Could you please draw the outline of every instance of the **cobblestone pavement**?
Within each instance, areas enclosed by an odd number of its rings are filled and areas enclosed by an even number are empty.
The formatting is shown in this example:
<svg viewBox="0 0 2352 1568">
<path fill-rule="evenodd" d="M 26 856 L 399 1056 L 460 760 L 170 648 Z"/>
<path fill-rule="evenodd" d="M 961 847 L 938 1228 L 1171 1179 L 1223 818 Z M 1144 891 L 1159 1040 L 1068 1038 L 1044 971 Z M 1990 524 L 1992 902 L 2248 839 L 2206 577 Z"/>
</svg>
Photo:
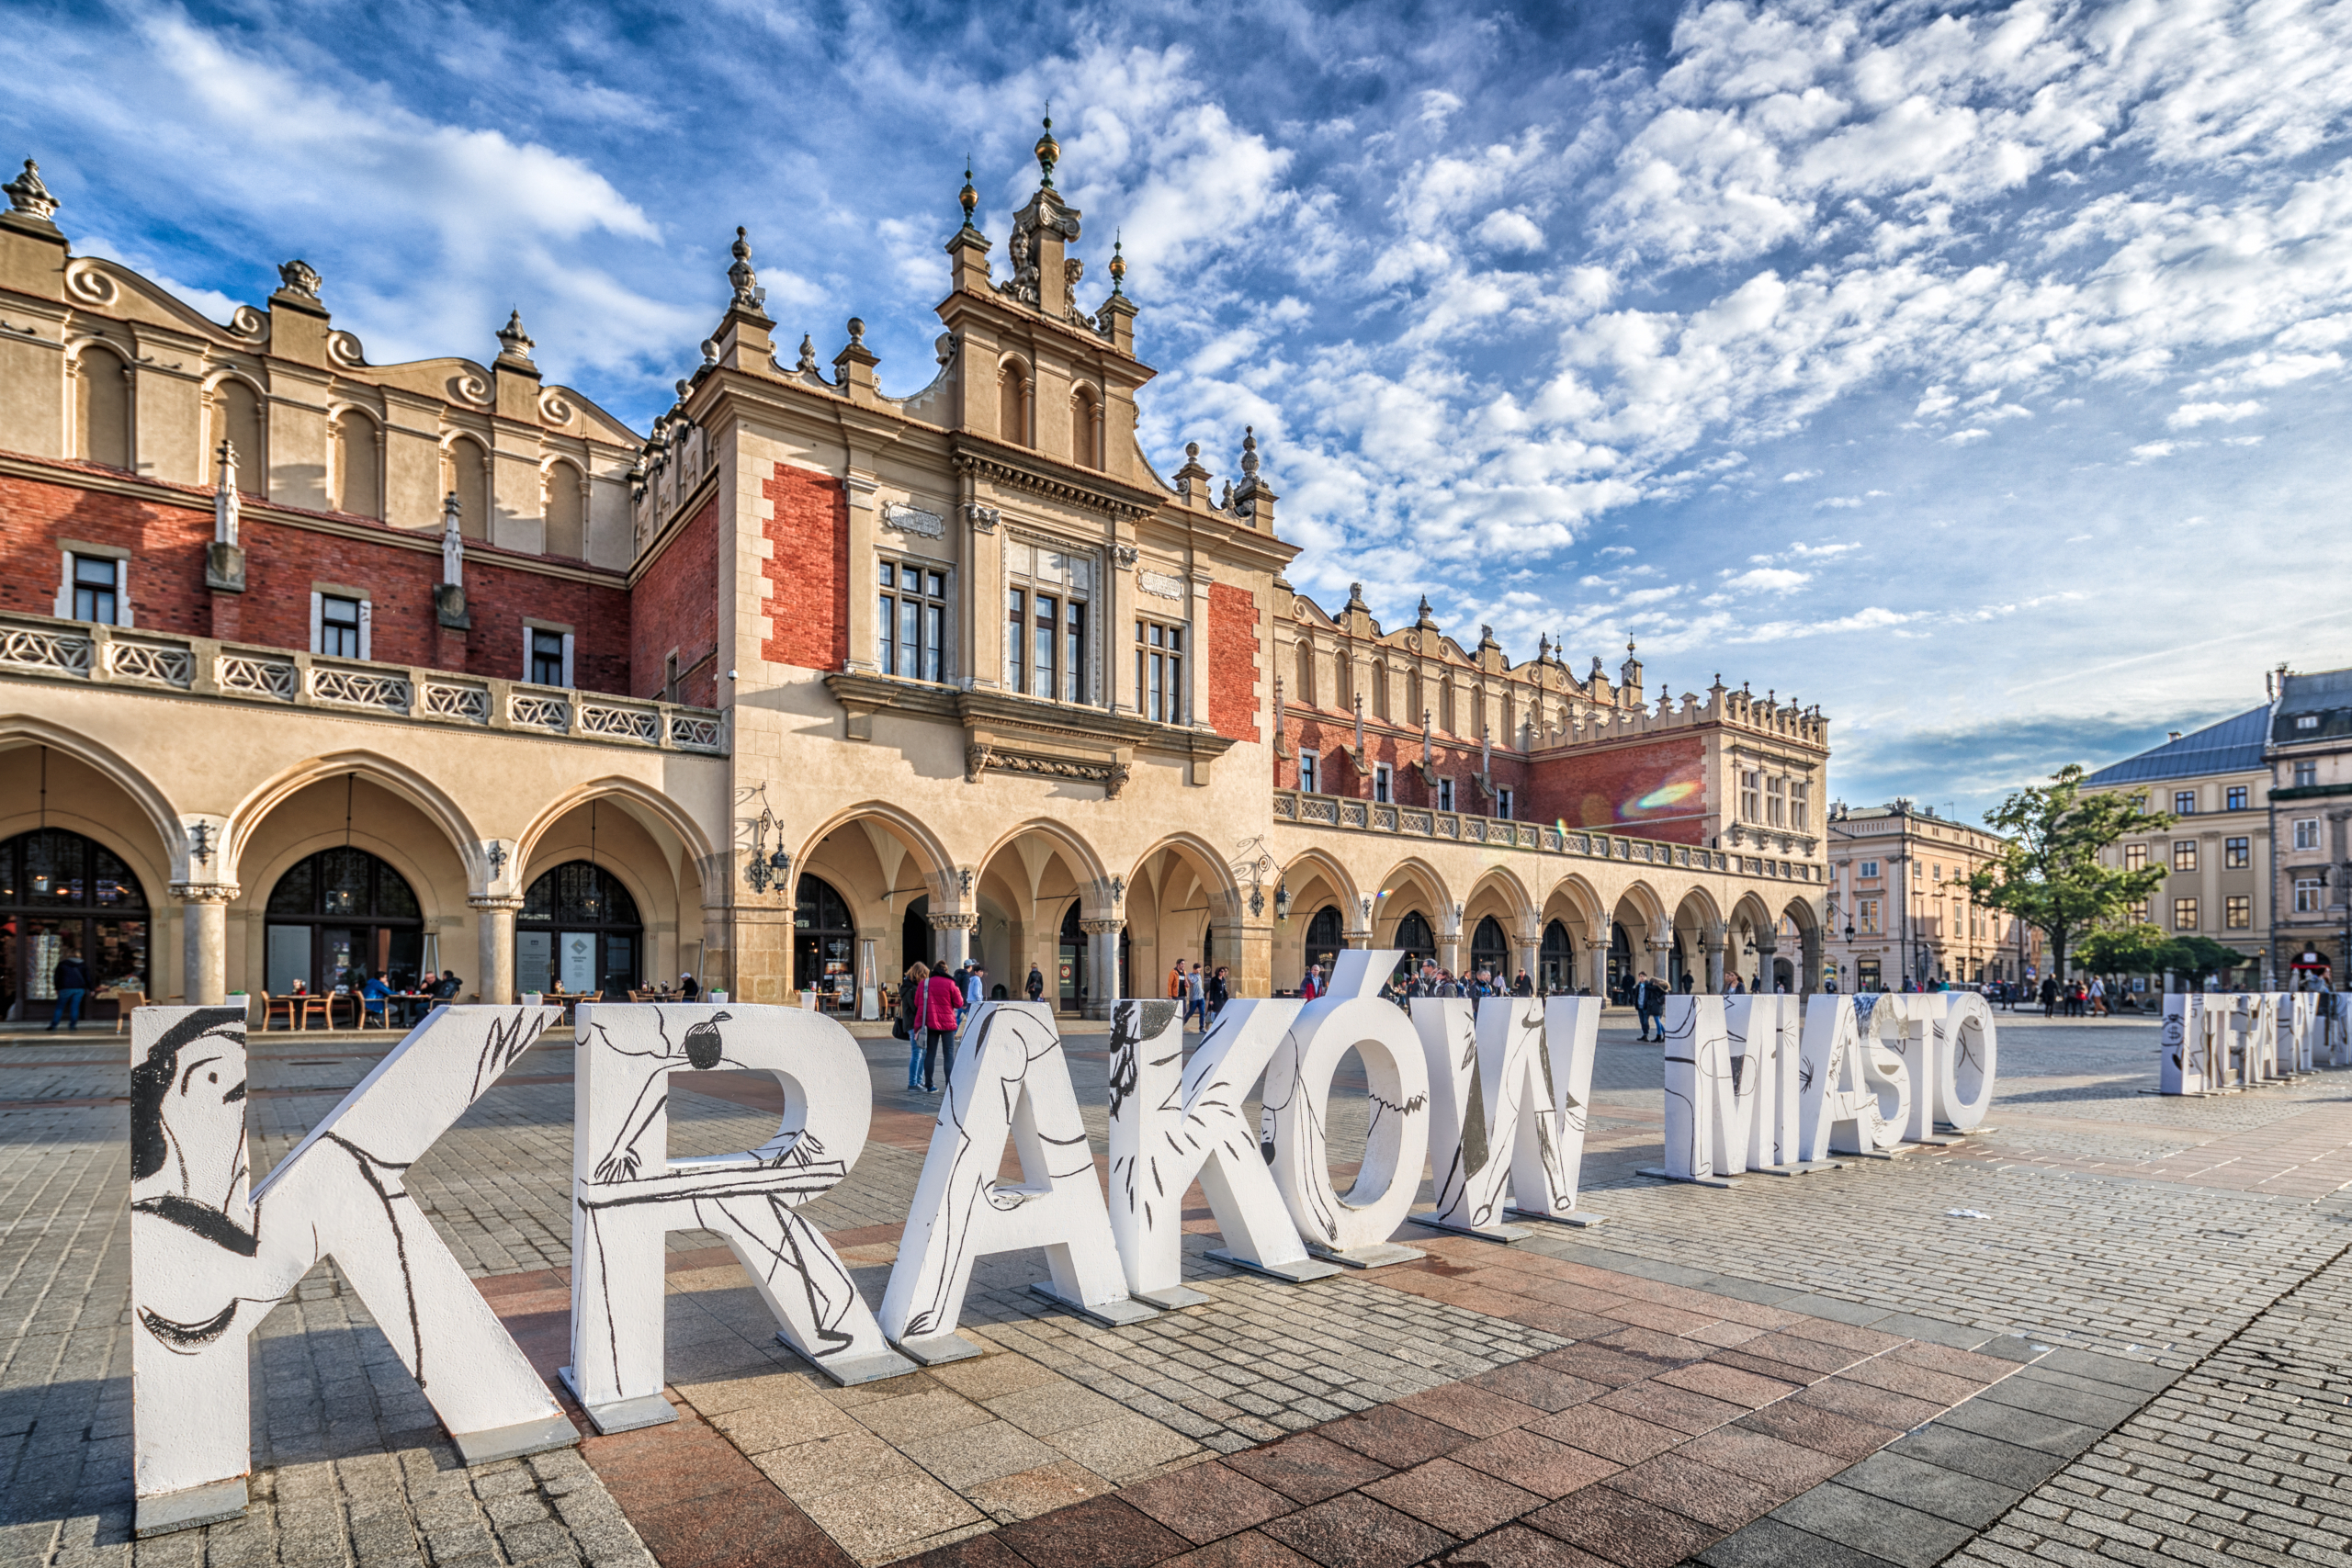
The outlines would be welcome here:
<svg viewBox="0 0 2352 1568">
<path fill-rule="evenodd" d="M 0 1564 L 137 1561 L 241 1563 L 561 1562 L 877 1562 L 934 1547 L 973 1562 L 1143 1561 L 1196 1548 L 1227 1561 L 1668 1562 L 1704 1550 L 1708 1562 L 1964 1560 L 2327 1561 L 2346 1555 L 2352 1511 L 2340 1479 L 2352 1434 L 2345 1362 L 2352 1234 L 2352 1075 L 2196 1101 L 2153 1098 L 2154 1027 L 2003 1018 L 1992 1130 L 1957 1145 L 1792 1180 L 1751 1176 L 1728 1191 L 1652 1183 L 1661 1121 L 1657 1049 L 1604 1030 L 1584 1200 L 1608 1224 L 1504 1251 L 1410 1231 L 1436 1263 L 1291 1288 L 1233 1273 L 1202 1256 L 1214 1235 L 1188 1236 L 1187 1277 L 1212 1303 L 1115 1331 L 1078 1321 L 1029 1295 L 1036 1254 L 985 1259 L 965 1322 L 988 1356 L 874 1387 L 831 1390 L 772 1342 L 754 1296 L 707 1234 L 672 1236 L 671 1371 L 681 1424 L 467 1471 L 360 1306 L 322 1265 L 254 1337 L 255 1500 L 243 1522 L 130 1544 L 125 1040 L 8 1036 L 0 1064 Z M 1183 1498 L 1248 1495 L 1209 1472 L 1343 1440 L 1367 1412 L 1416 1411 L 1439 1424 L 1501 1418 L 1476 1394 L 1615 1335 L 1646 1335 L 1666 1372 L 1737 1353 L 1724 1327 L 1742 1302 L 1831 1327 L 1866 1324 L 1891 1347 L 2028 1347 L 2029 1371 L 1939 1394 L 1883 1430 L 1894 1446 L 1834 1476 L 1813 1460 L 1695 1491 L 1687 1452 L 1610 1458 L 1563 1405 L 1301 1497 L 1226 1529 Z M 411 1188 L 544 1371 L 562 1351 L 571 1100 L 568 1041 L 535 1049 L 417 1167 Z M 2105 1412 L 2052 1472 L 2004 1471 L 1879 1558 L 1849 1540 L 1867 1505 L 1972 1441 L 2030 1448 L 1980 1432 L 2008 1389 Z M 873 1140 L 848 1182 L 809 1208 L 877 1301 L 937 1100 L 903 1091 L 903 1046 L 865 1040 L 877 1095 Z M 382 1054 L 381 1037 L 254 1040 L 251 1116 L 256 1168 L 266 1170 Z M 752 1147 L 774 1124 L 771 1084 L 720 1073 L 673 1097 L 675 1153 Z M 1753 1423 L 1831 1394 L 1802 1386 L 1676 1439 L 1752 1454 Z M 1078 1548 L 1127 1517 L 1174 1532 L 1168 1551 L 1104 1555 Z M 1100 1149 L 1102 1041 L 1073 1032 L 1069 1055 Z M 1342 1089 L 1330 1119 L 1340 1160 L 1363 1122 Z M 1516 1458 L 1482 1471 L 1453 1451 L 1471 1442 Z M 1543 1264 L 1503 1280 L 1480 1257 Z M 1600 1322 L 1590 1292 L 1637 1304 Z M 2071 1389 L 2057 1356 L 2100 1374 Z"/>
</svg>

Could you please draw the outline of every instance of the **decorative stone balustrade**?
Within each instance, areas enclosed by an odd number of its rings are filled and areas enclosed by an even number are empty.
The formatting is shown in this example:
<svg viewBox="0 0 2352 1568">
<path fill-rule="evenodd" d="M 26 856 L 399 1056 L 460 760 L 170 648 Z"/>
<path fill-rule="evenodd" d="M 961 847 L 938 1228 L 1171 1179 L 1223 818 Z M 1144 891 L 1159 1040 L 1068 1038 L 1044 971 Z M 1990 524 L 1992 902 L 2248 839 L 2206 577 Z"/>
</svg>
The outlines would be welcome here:
<svg viewBox="0 0 2352 1568">
<path fill-rule="evenodd" d="M 729 747 L 725 715 L 716 711 L 469 675 L 15 614 L 0 614 L 0 677 L 42 678 L 443 726 L 557 736 L 582 740 L 723 755 Z"/>
<path fill-rule="evenodd" d="M 1430 839 L 1592 859 L 1804 882 L 1825 881 L 1824 867 L 1804 861 L 1747 855 L 1599 831 L 1287 790 L 1275 790 L 1272 800 L 1275 822 L 1382 834 L 1408 839 Z"/>
</svg>

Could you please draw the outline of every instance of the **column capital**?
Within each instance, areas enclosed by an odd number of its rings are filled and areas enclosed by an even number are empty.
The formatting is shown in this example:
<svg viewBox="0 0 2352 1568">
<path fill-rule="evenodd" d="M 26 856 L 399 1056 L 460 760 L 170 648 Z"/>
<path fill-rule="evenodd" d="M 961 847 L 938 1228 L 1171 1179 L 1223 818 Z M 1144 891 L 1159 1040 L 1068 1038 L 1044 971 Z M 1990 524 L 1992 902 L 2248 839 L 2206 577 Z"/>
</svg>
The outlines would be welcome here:
<svg viewBox="0 0 2352 1568">
<path fill-rule="evenodd" d="M 1079 923 L 1082 932 L 1091 936 L 1115 934 L 1124 929 L 1125 922 L 1118 919 L 1081 919 Z"/>
<path fill-rule="evenodd" d="M 185 903 L 225 904 L 237 898 L 242 893 L 241 886 L 231 883 L 209 882 L 172 882 L 167 886 L 172 897 Z"/>
<path fill-rule="evenodd" d="M 524 906 L 525 899 L 520 896 L 470 895 L 468 899 L 469 906 L 478 909 L 516 911 Z"/>
<path fill-rule="evenodd" d="M 927 912 L 925 917 L 930 926 L 935 931 L 955 930 L 969 931 L 977 929 L 978 915 L 975 912 Z"/>
</svg>

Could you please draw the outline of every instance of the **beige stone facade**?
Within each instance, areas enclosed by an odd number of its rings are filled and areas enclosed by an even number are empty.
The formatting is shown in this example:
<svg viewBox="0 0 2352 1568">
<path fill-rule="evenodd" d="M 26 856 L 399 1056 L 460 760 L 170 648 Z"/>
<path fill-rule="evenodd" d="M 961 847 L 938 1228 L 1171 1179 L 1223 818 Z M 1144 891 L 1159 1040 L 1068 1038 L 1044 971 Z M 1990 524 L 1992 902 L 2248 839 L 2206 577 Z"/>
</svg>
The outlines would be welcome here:
<svg viewBox="0 0 2352 1568">
<path fill-rule="evenodd" d="M 1886 807 L 1837 810 L 1828 826 L 1830 878 L 1829 942 L 1840 989 L 1860 991 L 1901 990 L 1907 985 L 2016 983 L 2044 973 L 2040 933 L 2002 913 L 1971 902 L 1968 877 L 1998 859 L 2004 842 L 1997 835 L 1898 800 Z"/>
<path fill-rule="evenodd" d="M 1382 635 L 1359 601 L 1333 615 L 1291 590 L 1271 476 L 1246 431 L 1229 483 L 1190 445 L 1164 479 L 1136 442 L 1136 402 L 1149 380 L 1116 252 L 1083 309 L 1080 217 L 1054 190 L 1049 137 L 1039 186 L 1001 254 L 969 222 L 946 243 L 955 277 L 924 386 L 892 396 L 855 321 L 828 360 L 767 317 L 748 235 L 734 245 L 731 302 L 674 405 L 642 440 L 567 389 L 542 388 L 515 321 L 495 360 L 376 367 L 326 314 L 317 275 L 289 263 L 268 309 L 212 324 L 125 269 L 73 256 L 46 197 L 17 181 L 0 243 L 0 493 L 16 588 L 0 587 L 0 840 L 12 844 L 10 1009 L 34 1017 L 51 957 L 93 944 L 162 997 L 329 984 L 351 968 L 454 968 L 484 998 L 570 976 L 643 984 L 688 973 L 757 1002 L 811 988 L 856 1008 L 912 958 L 978 959 L 1016 996 L 1034 964 L 1051 999 L 1096 1010 L 1122 990 L 1156 994 L 1179 958 L 1231 966 L 1236 995 L 1292 988 L 1323 945 L 1389 944 L 1595 990 L 1637 971 L 1809 987 L 1819 980 L 1828 726 L 1817 711 L 1713 682 L 1704 694 L 1647 689 L 1637 660 L 1577 678 L 1548 645 L 1523 665 L 1418 624 Z M 232 509 L 243 526 L 235 581 L 210 569 Z M 240 451 L 238 509 L 215 492 L 223 438 Z M 83 854 L 72 895 L 36 855 Z"/>
</svg>

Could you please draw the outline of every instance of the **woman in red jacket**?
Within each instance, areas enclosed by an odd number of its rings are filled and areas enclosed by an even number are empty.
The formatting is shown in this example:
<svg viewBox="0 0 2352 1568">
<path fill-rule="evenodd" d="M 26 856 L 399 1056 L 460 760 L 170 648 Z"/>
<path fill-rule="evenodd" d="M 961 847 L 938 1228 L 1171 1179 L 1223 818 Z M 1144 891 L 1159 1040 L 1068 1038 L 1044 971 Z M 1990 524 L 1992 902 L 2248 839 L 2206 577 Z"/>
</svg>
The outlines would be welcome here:
<svg viewBox="0 0 2352 1568">
<path fill-rule="evenodd" d="M 955 1054 L 957 1014 L 965 999 L 955 981 L 944 973 L 934 973 L 922 983 L 920 1021 L 926 1032 L 922 1062 L 923 1089 L 927 1092 L 938 1092 L 933 1071 L 935 1061 L 944 1051 L 951 1077 Z"/>
</svg>

